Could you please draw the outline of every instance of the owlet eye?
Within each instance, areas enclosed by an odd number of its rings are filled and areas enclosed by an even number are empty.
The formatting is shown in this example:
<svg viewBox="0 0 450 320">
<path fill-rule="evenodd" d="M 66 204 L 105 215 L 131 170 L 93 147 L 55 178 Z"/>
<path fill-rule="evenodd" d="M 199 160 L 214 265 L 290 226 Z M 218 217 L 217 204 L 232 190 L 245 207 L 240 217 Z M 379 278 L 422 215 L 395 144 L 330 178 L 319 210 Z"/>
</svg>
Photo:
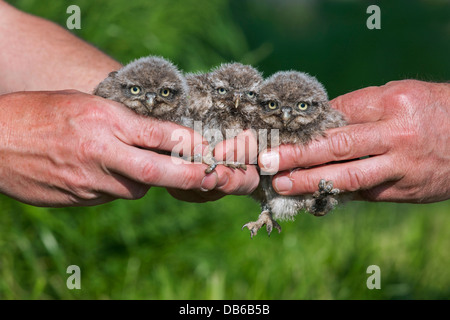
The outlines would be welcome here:
<svg viewBox="0 0 450 320">
<path fill-rule="evenodd" d="M 171 91 L 169 90 L 171 89 L 162 89 L 161 92 L 161 96 L 166 97 L 168 97 Z"/>
<path fill-rule="evenodd" d="M 130 90 L 129 88 L 131 94 L 136 95 L 140 93 L 141 89 L 139 86 L 132 86 L 131 88 L 130 86 Z"/>
<path fill-rule="evenodd" d="M 219 88 L 217 89 L 219 90 L 217 90 L 219 94 L 225 94 L 227 91 L 225 88 L 221 87 Z"/>
<path fill-rule="evenodd" d="M 251 98 L 255 97 L 256 94 L 254 93 L 256 92 L 250 91 L 248 93 L 247 91 L 247 96 Z"/>
<path fill-rule="evenodd" d="M 298 102 L 298 109 L 302 111 L 303 111 L 307 110 L 309 106 L 308 103 L 304 102 L 300 102 L 299 104 Z"/>
<path fill-rule="evenodd" d="M 278 105 L 275 101 L 270 101 L 268 104 L 269 109 L 273 110 L 277 109 Z"/>
</svg>

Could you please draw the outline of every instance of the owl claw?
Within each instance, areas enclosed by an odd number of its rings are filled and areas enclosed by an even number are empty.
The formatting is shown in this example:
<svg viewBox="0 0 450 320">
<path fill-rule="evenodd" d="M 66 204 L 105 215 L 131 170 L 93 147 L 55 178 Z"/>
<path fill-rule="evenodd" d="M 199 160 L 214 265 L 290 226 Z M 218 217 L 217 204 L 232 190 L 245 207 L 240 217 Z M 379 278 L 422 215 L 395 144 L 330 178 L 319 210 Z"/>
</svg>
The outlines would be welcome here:
<svg viewBox="0 0 450 320">
<path fill-rule="evenodd" d="M 266 225 L 266 229 L 269 237 L 274 227 L 278 230 L 279 234 L 281 231 L 281 227 L 272 217 L 271 213 L 268 211 L 263 211 L 259 216 L 257 221 L 251 222 L 246 223 L 241 229 L 242 231 L 246 226 L 250 231 L 251 238 L 256 235 L 259 229 L 264 225 Z"/>
<path fill-rule="evenodd" d="M 314 200 L 308 211 L 316 216 L 322 216 L 326 214 L 330 211 L 334 209 L 338 202 L 333 196 L 339 195 L 340 190 L 336 188 L 333 188 L 333 181 L 328 181 L 321 179 L 318 185 L 319 189 L 318 191 L 314 192 L 313 196 Z"/>
<path fill-rule="evenodd" d="M 233 162 L 231 163 L 227 163 L 224 165 L 232 169 L 241 169 L 245 171 L 247 170 L 247 166 L 245 164 L 237 162 Z"/>
<path fill-rule="evenodd" d="M 213 163 L 212 165 L 211 163 L 207 169 L 205 169 L 205 173 L 208 174 L 214 171 L 217 166 L 217 163 Z"/>
</svg>

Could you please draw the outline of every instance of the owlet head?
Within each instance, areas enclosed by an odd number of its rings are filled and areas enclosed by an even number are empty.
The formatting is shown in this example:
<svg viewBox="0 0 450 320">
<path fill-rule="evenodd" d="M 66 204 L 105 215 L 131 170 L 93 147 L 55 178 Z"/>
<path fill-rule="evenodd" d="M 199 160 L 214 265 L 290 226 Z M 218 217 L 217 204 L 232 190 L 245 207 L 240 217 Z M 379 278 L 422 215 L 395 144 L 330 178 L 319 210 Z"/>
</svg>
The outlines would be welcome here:
<svg viewBox="0 0 450 320">
<path fill-rule="evenodd" d="M 188 90 L 186 82 L 184 78 L 177 68 L 170 62 L 162 58 L 156 57 L 146 57 L 135 60 L 117 71 L 110 73 L 108 77 L 95 89 L 94 94 L 123 103 L 128 107 L 140 114 L 151 116 L 168 121 L 173 116 L 174 112 L 185 105 Z"/>
<path fill-rule="evenodd" d="M 251 66 L 238 63 L 227 63 L 220 66 L 210 72 L 209 77 L 210 88 L 214 106 L 220 111 L 224 111 L 228 113 L 251 113 L 257 110 L 257 96 L 259 91 L 259 87 L 263 80 L 261 73 Z"/>
<path fill-rule="evenodd" d="M 328 99 L 326 91 L 320 82 L 315 78 L 305 73 L 294 71 L 282 71 L 274 74 L 264 81 L 260 89 L 259 102 L 261 110 L 260 115 L 262 120 L 268 127 L 292 131 L 300 130 L 306 125 L 315 121 L 328 110 Z"/>
</svg>

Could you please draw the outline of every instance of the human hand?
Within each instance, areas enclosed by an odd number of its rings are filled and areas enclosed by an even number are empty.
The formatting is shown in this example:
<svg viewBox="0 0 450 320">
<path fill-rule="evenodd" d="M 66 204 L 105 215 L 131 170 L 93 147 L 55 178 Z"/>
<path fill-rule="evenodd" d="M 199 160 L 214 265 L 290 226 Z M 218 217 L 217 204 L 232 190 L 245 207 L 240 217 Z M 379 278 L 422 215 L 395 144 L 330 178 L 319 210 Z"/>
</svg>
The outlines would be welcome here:
<svg viewBox="0 0 450 320">
<path fill-rule="evenodd" d="M 118 198 L 135 199 L 142 197 L 151 186 L 159 186 L 183 189 L 213 189 L 218 182 L 215 176 L 205 176 L 204 172 L 207 166 L 202 164 L 193 164 L 179 159 L 175 161 L 169 156 L 154 151 L 169 151 L 180 152 L 184 150 L 192 151 L 202 145 L 202 137 L 191 130 L 174 124 L 140 116 L 118 103 L 76 91 L 50 91 L 48 92 L 20 92 L 0 96 L 0 192 L 25 203 L 40 206 L 81 206 L 101 204 Z M 185 130 L 187 138 L 175 142 L 172 137 L 173 130 Z M 192 141 L 199 141 L 199 145 L 193 146 Z"/>
<path fill-rule="evenodd" d="M 247 170 L 237 169 L 232 169 L 223 165 L 218 165 L 210 175 L 217 176 L 217 184 L 215 188 L 211 190 L 190 190 L 168 189 L 169 193 L 176 198 L 180 200 L 192 202 L 204 202 L 217 200 L 227 195 L 246 195 L 251 193 L 255 190 L 259 183 L 259 174 L 256 168 L 257 158 L 257 142 L 254 134 L 251 130 L 247 130 L 238 135 L 233 139 L 226 140 L 218 144 L 214 150 L 214 156 L 217 161 L 226 163 L 235 162 L 243 163 L 247 164 Z"/>
<path fill-rule="evenodd" d="M 326 138 L 321 138 L 305 146 L 284 145 L 270 152 L 263 152 L 259 157 L 259 163 L 266 171 L 273 172 L 284 170 L 276 175 L 273 180 L 273 185 L 276 191 L 283 195 L 309 194 L 314 192 L 320 179 L 332 180 L 335 187 L 345 191 L 354 191 L 359 200 L 427 203 L 450 199 L 450 185 L 447 180 L 450 175 L 450 84 L 429 83 L 412 80 L 402 80 L 388 83 L 380 87 L 368 87 L 339 97 L 331 101 L 332 106 L 346 114 L 349 126 L 328 130 Z M 344 160 L 346 162 L 326 164 L 331 162 Z"/>
</svg>

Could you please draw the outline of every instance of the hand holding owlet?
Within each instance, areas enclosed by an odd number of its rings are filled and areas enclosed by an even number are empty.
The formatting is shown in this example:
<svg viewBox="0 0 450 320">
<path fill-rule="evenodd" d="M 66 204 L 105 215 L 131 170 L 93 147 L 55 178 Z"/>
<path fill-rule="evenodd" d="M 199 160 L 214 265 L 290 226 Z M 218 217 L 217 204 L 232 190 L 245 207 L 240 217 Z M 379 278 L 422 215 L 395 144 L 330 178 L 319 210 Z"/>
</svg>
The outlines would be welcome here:
<svg viewBox="0 0 450 320">
<path fill-rule="evenodd" d="M 274 147 L 280 144 L 287 144 L 294 143 L 307 144 L 314 138 L 324 134 L 327 129 L 345 125 L 345 120 L 339 112 L 330 108 L 326 91 L 322 85 L 313 77 L 301 72 L 291 71 L 287 72 L 278 72 L 265 80 L 260 89 L 259 98 L 260 110 L 252 123 L 254 129 L 279 129 L 277 130 L 269 130 L 268 147 Z M 257 221 L 248 223 L 243 226 L 250 229 L 252 237 L 265 223 L 269 235 L 273 227 L 281 231 L 281 226 L 273 219 L 290 220 L 302 209 L 315 215 L 323 215 L 333 209 L 337 203 L 336 197 L 340 190 L 333 188 L 332 182 L 323 180 L 318 181 L 319 190 L 313 195 L 289 197 L 280 195 L 274 191 L 272 184 L 272 176 L 262 174 L 259 186 L 251 196 L 260 202 L 262 211 Z M 270 144 L 277 135 L 278 133 L 278 142 Z"/>
<path fill-rule="evenodd" d="M 186 76 L 190 91 L 188 107 L 188 114 L 195 121 L 201 121 L 202 125 L 202 133 L 210 144 L 212 149 L 220 141 L 233 138 L 243 130 L 250 128 L 250 122 L 259 108 L 257 101 L 257 96 L 259 87 L 263 80 L 262 75 L 254 68 L 250 66 L 237 63 L 227 63 L 220 66 L 205 74 L 191 74 Z M 237 167 L 245 169 L 245 165 L 237 163 L 225 163 L 231 167 Z M 209 172 L 217 165 L 211 154 L 208 161 L 212 161 Z"/>
</svg>

